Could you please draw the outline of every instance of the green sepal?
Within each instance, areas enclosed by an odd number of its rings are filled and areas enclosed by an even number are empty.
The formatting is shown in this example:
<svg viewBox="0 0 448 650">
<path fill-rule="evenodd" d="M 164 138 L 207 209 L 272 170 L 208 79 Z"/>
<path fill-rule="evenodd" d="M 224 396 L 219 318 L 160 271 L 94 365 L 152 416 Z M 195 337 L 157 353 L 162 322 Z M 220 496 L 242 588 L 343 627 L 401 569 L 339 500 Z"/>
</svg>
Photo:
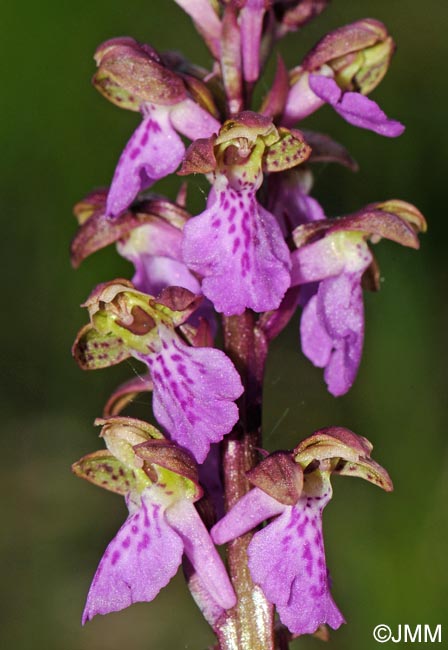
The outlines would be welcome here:
<svg viewBox="0 0 448 650">
<path fill-rule="evenodd" d="M 384 77 L 388 69 L 395 50 L 395 44 L 392 38 L 388 37 L 383 41 L 363 51 L 363 61 L 355 75 L 353 76 L 352 83 L 361 93 L 367 95 L 379 84 Z"/>
<path fill-rule="evenodd" d="M 241 139 L 247 140 L 250 147 L 254 145 L 258 138 L 262 138 L 266 145 L 273 144 L 278 138 L 278 131 L 270 118 L 252 111 L 244 111 L 225 121 L 215 141 L 215 145 L 229 144 L 234 141 Z"/>
<path fill-rule="evenodd" d="M 121 108 L 137 112 L 140 110 L 141 103 L 141 99 L 121 86 L 119 82 L 115 80 L 107 69 L 101 68 L 92 76 L 92 84 L 107 100 Z"/>
<path fill-rule="evenodd" d="M 95 369 L 117 364 L 135 353 L 144 355 L 160 346 L 160 328 L 164 327 L 172 330 L 185 322 L 196 309 L 202 298 L 181 287 L 168 287 L 156 298 L 140 292 L 127 280 L 119 279 L 98 285 L 83 305 L 88 308 L 91 322 L 80 330 L 73 347 L 73 354 L 78 364 L 84 369 Z"/>
<path fill-rule="evenodd" d="M 85 370 L 92 370 L 104 368 L 118 364 L 131 356 L 128 348 L 123 338 L 111 332 L 101 333 L 90 323 L 80 329 L 72 348 L 72 353 L 78 365 Z"/>
<path fill-rule="evenodd" d="M 340 427 L 329 427 L 316 432 L 301 442 L 293 451 L 294 460 L 301 465 L 306 476 L 315 472 L 322 474 L 326 472 L 360 477 L 380 487 L 386 491 L 393 491 L 393 485 L 389 475 L 386 470 L 370 458 L 373 446 L 366 438 L 359 436 L 347 429 Z"/>
<path fill-rule="evenodd" d="M 72 470 L 75 475 L 107 490 L 124 496 L 134 491 L 141 492 L 152 483 L 143 470 L 128 467 L 114 456 L 107 450 L 102 450 L 86 455 L 72 465 Z"/>
<path fill-rule="evenodd" d="M 290 130 L 280 126 L 278 130 L 279 139 L 272 144 L 266 146 L 265 153 L 263 157 L 263 167 L 266 172 L 278 172 L 287 170 L 300 164 L 307 160 L 311 152 L 311 148 L 307 143 L 302 133 L 297 130 Z"/>
<path fill-rule="evenodd" d="M 377 463 L 369 458 L 360 458 L 355 462 L 347 461 L 340 459 L 335 465 L 332 471 L 337 474 L 348 476 L 358 477 L 374 484 L 388 492 L 393 491 L 393 484 L 389 475 L 385 469 Z"/>
</svg>

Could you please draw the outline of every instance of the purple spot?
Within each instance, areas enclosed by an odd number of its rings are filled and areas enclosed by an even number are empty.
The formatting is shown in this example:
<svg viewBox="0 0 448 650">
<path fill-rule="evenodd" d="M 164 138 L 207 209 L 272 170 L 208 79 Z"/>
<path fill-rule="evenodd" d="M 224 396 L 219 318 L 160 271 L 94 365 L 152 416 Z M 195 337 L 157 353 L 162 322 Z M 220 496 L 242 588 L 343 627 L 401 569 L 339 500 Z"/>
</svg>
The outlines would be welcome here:
<svg viewBox="0 0 448 650">
<path fill-rule="evenodd" d="M 116 550 L 116 551 L 113 552 L 111 560 L 111 564 L 114 566 L 116 564 L 120 557 L 120 552 Z"/>
<path fill-rule="evenodd" d="M 141 149 L 137 147 L 132 150 L 130 154 L 130 158 L 131 160 L 135 160 L 140 153 L 141 153 Z"/>
<path fill-rule="evenodd" d="M 133 525 L 131 529 L 131 531 L 134 535 L 138 534 L 139 530 L 138 526 L 134 525 Z"/>
<path fill-rule="evenodd" d="M 236 237 L 233 243 L 232 254 L 235 254 L 237 251 L 240 245 L 240 241 L 239 237 Z"/>
<path fill-rule="evenodd" d="M 229 228 L 228 230 L 228 234 L 233 234 L 235 232 L 236 228 L 236 226 L 234 222 Z"/>
<path fill-rule="evenodd" d="M 143 147 L 148 143 L 149 137 L 147 131 L 143 134 L 143 135 L 140 141 L 140 145 Z"/>
<path fill-rule="evenodd" d="M 129 536 L 128 535 L 122 543 L 122 547 L 125 549 L 129 548 L 131 541 L 131 540 Z"/>
<path fill-rule="evenodd" d="M 142 539 L 137 546 L 137 552 L 140 552 L 145 549 L 149 546 L 150 538 L 148 534 L 146 533 L 145 533 Z"/>
<path fill-rule="evenodd" d="M 171 359 L 176 362 L 182 360 L 182 356 L 178 354 L 173 354 L 172 356 L 171 354 Z"/>
<path fill-rule="evenodd" d="M 214 228 L 218 228 L 221 224 L 221 220 L 219 219 L 217 219 L 212 221 L 212 225 Z"/>
</svg>

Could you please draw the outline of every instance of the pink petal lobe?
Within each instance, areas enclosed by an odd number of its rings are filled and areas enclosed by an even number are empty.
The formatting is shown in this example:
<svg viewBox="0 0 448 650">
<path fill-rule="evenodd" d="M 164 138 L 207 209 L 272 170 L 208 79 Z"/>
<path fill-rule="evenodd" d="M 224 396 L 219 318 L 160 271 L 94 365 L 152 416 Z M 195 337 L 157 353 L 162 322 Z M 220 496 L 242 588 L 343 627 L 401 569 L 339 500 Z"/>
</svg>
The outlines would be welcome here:
<svg viewBox="0 0 448 650">
<path fill-rule="evenodd" d="M 135 602 L 151 601 L 176 573 L 181 561 L 183 546 L 180 536 L 172 530 L 165 518 L 164 512 L 159 505 L 143 500 L 141 506 L 134 514 L 130 515 L 115 537 L 108 546 L 101 560 L 91 585 L 83 615 L 83 624 L 90 620 L 97 614 L 105 614 L 123 609 Z"/>
<path fill-rule="evenodd" d="M 317 296 L 317 309 L 324 327 L 332 341 L 332 352 L 324 373 L 325 380 L 331 393 L 336 396 L 344 395 L 351 387 L 356 377 L 361 359 L 364 336 L 364 309 L 360 275 L 344 273 L 337 277 L 328 279 L 322 282 L 319 288 Z"/>
<path fill-rule="evenodd" d="M 130 205 L 140 191 L 148 188 L 156 181 L 174 172 L 182 160 L 185 150 L 184 144 L 170 123 L 169 108 L 148 108 L 147 115 L 131 137 L 122 153 L 116 168 L 107 199 L 106 211 L 109 216 L 117 216 Z"/>
<path fill-rule="evenodd" d="M 205 460 L 212 442 L 218 442 L 231 430 L 238 419 L 238 408 L 234 402 L 244 391 L 238 374 L 229 358 L 220 350 L 209 348 L 195 348 L 187 346 L 174 334 L 167 331 L 162 337 L 163 346 L 161 350 L 150 355 L 141 357 L 149 366 L 154 385 L 153 396 L 153 409 L 155 417 L 177 443 L 189 450 L 200 464 Z"/>
<path fill-rule="evenodd" d="M 277 309 L 290 283 L 290 259 L 289 252 L 276 219 L 256 202 L 254 186 L 237 191 L 226 185 L 213 193 L 214 199 L 203 213 L 192 219 L 185 225 L 183 246 L 184 258 L 189 268 L 203 276 L 202 288 L 204 295 L 212 301 L 216 310 L 227 315 L 241 314 L 247 307 L 259 312 Z"/>
<path fill-rule="evenodd" d="M 328 624 L 335 630 L 345 621 L 333 600 L 329 588 L 322 534 L 322 511 L 331 496 L 330 492 L 318 497 L 302 496 L 294 507 L 285 507 L 284 513 L 262 530 L 256 533 L 248 548 L 249 568 L 254 582 L 260 586 L 268 599 L 275 604 L 281 620 L 293 634 L 313 634 L 321 624 Z"/>
<path fill-rule="evenodd" d="M 168 509 L 167 516 L 170 523 L 183 540 L 185 552 L 197 574 L 202 584 L 215 602 L 224 609 L 228 609 L 236 605 L 236 597 L 226 570 L 206 528 L 193 504 L 185 500 L 176 504 Z"/>
<path fill-rule="evenodd" d="M 390 119 L 374 101 L 359 93 L 353 92 L 347 92 L 343 93 L 334 80 L 324 76 L 311 74 L 309 78 L 309 83 L 312 90 L 320 99 L 330 104 L 346 121 L 355 126 L 367 129 L 387 137 L 397 137 L 402 134 L 405 128 L 400 122 Z"/>
<path fill-rule="evenodd" d="M 234 539 L 242 535 L 266 520 L 284 511 L 286 507 L 282 504 L 258 488 L 253 488 L 238 501 L 229 511 L 211 530 L 211 535 L 216 544 L 222 544 Z"/>
<path fill-rule="evenodd" d="M 313 295 L 308 301 L 303 310 L 300 325 L 300 331 L 302 350 L 305 356 L 316 366 L 322 368 L 326 366 L 329 362 L 333 346 L 333 342 L 317 313 L 317 296 Z"/>
</svg>

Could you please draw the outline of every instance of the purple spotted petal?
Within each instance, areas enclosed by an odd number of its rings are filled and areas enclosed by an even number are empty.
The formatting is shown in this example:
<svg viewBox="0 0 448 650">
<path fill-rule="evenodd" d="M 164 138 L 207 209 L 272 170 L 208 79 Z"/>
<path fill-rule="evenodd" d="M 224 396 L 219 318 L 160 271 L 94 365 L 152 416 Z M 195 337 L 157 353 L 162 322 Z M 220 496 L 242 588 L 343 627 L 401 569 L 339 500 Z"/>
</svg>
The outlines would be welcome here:
<svg viewBox="0 0 448 650">
<path fill-rule="evenodd" d="M 346 121 L 355 126 L 367 129 L 387 137 L 396 137 L 402 134 L 405 128 L 400 122 L 390 119 L 381 109 L 376 102 L 356 92 L 345 92 L 344 94 L 337 84 L 333 79 L 319 75 L 311 74 L 309 78 L 309 84 L 313 92 L 322 100 L 330 104 Z"/>
<path fill-rule="evenodd" d="M 304 353 L 316 366 L 325 367 L 324 376 L 329 392 L 336 396 L 344 395 L 350 388 L 356 377 L 361 358 L 364 334 L 364 312 L 360 273 L 342 273 L 341 275 L 323 280 L 319 285 L 317 293 L 307 304 L 302 314 L 301 329 L 302 349 Z"/>
<path fill-rule="evenodd" d="M 218 544 L 223 544 L 244 534 L 264 521 L 284 511 L 286 506 L 282 504 L 258 488 L 253 488 L 239 500 L 219 522 L 212 528 L 211 533 L 212 539 Z"/>
<path fill-rule="evenodd" d="M 83 616 L 83 624 L 98 614 L 105 614 L 125 608 L 135 602 L 151 601 L 175 574 L 181 561 L 183 546 L 180 536 L 170 528 L 161 506 L 143 499 L 141 506 L 134 514 L 130 515 L 115 537 L 110 543 L 101 560 L 90 588 Z"/>
<path fill-rule="evenodd" d="M 333 600 L 329 588 L 322 533 L 322 511 L 331 496 L 329 492 L 319 497 L 302 496 L 294 507 L 285 507 L 284 513 L 262 530 L 256 533 L 248 548 L 248 563 L 252 578 L 263 590 L 268 600 L 275 604 L 282 622 L 294 634 L 312 634 L 321 624 L 328 624 L 335 630 L 345 621 Z"/>
<path fill-rule="evenodd" d="M 181 253 L 182 231 L 163 220 L 159 220 L 141 226 L 135 229 L 124 243 L 119 242 L 117 246 L 119 253 L 135 265 L 135 274 L 132 281 L 137 289 L 154 296 L 158 295 L 160 291 L 168 286 L 178 286 L 188 289 L 196 294 L 200 294 L 200 285 L 198 281 L 182 261 Z"/>
<path fill-rule="evenodd" d="M 231 430 L 238 419 L 238 408 L 234 402 L 244 391 L 238 374 L 229 358 L 220 350 L 209 348 L 198 348 L 188 347 L 174 334 L 167 330 L 161 334 L 163 346 L 160 351 L 140 358 L 147 363 L 150 369 L 154 385 L 153 396 L 153 411 L 157 420 L 169 433 L 173 440 L 189 450 L 200 464 L 205 460 L 212 442 L 218 442 Z"/>
<path fill-rule="evenodd" d="M 174 172 L 181 162 L 185 152 L 184 144 L 171 125 L 169 113 L 169 109 L 165 107 L 151 107 L 147 109 L 147 114 L 128 142 L 118 162 L 107 199 L 106 211 L 109 216 L 117 216 L 130 205 L 139 192 L 149 187 L 156 181 Z"/>
<path fill-rule="evenodd" d="M 191 502 L 184 500 L 170 507 L 167 511 L 167 519 L 180 536 L 184 544 L 185 553 L 196 572 L 202 584 L 216 603 L 225 609 L 233 607 L 236 603 L 236 597 L 226 570 L 206 528 L 194 506 Z"/>
<path fill-rule="evenodd" d="M 228 316 L 242 313 L 246 307 L 258 312 L 267 311 L 278 307 L 290 283 L 290 255 L 279 226 L 274 217 L 257 203 L 254 185 L 237 191 L 229 187 L 225 178 L 220 175 L 221 188 L 213 193 L 213 199 L 203 213 L 187 222 L 184 229 L 184 259 L 189 268 L 203 276 L 202 291 L 213 303 L 216 310 Z"/>
</svg>

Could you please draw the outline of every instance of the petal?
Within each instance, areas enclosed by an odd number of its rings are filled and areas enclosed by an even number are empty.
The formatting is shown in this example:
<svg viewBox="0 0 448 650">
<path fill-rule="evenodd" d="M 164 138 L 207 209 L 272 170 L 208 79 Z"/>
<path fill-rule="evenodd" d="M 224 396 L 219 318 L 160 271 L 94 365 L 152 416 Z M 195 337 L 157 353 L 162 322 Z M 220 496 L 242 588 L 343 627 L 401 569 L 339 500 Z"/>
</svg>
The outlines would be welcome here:
<svg viewBox="0 0 448 650">
<path fill-rule="evenodd" d="M 111 216 L 117 216 L 130 205 L 140 191 L 149 187 L 156 181 L 174 172 L 182 160 L 185 150 L 184 144 L 171 125 L 169 115 L 169 109 L 162 107 L 157 108 L 153 107 L 136 130 L 127 144 L 118 162 L 109 192 L 106 205 L 107 214 Z"/>
<path fill-rule="evenodd" d="M 222 351 L 210 348 L 198 348 L 188 347 L 175 335 L 168 331 L 162 336 L 163 348 L 158 352 L 141 358 L 148 363 L 154 384 L 153 399 L 153 408 L 154 414 L 159 423 L 166 428 L 173 440 L 190 451 L 200 464 L 204 461 L 208 453 L 211 442 L 218 442 L 231 430 L 238 419 L 238 409 L 234 401 L 244 392 L 239 376 L 230 360 Z"/>
<path fill-rule="evenodd" d="M 119 253 L 134 264 L 136 272 L 132 280 L 135 287 L 139 290 L 154 296 L 158 295 L 160 291 L 168 286 L 178 286 L 188 289 L 194 293 L 200 293 L 200 284 L 182 261 L 181 252 L 182 231 L 167 223 L 160 220 L 156 222 L 146 224 L 135 229 L 124 243 L 119 242 L 117 246 Z"/>
<path fill-rule="evenodd" d="M 194 506 L 191 502 L 184 500 L 167 509 L 167 518 L 173 528 L 180 536 L 184 544 L 184 549 L 187 556 L 202 583 L 214 601 L 225 609 L 233 607 L 236 603 L 236 597 L 226 570 L 206 528 Z"/>
<path fill-rule="evenodd" d="M 323 508 L 331 496 L 331 491 L 318 497 L 303 496 L 294 507 L 287 507 L 282 515 L 262 530 L 256 533 L 248 548 L 248 563 L 252 578 L 263 590 L 267 598 L 276 605 L 281 621 L 295 634 L 312 634 L 320 625 L 327 624 L 335 629 L 341 625 L 343 618 L 332 598 L 329 589 L 323 542 L 321 517 Z"/>
<path fill-rule="evenodd" d="M 285 506 L 281 503 L 258 488 L 254 488 L 243 496 L 216 525 L 212 528 L 211 533 L 212 539 L 218 544 L 222 544 L 234 539 L 242 535 L 266 520 L 274 516 L 279 514 L 285 510 Z"/>
<path fill-rule="evenodd" d="M 246 307 L 258 312 L 267 311 L 278 307 L 290 283 L 290 255 L 279 226 L 274 217 L 256 202 L 254 186 L 237 191 L 228 187 L 226 179 L 220 175 L 218 182 L 224 185 L 219 191 L 215 188 L 215 201 L 200 215 L 192 219 L 185 225 L 183 250 L 186 263 L 194 271 L 204 276 L 202 291 L 213 303 L 216 310 L 227 315 L 241 314 Z"/>
<path fill-rule="evenodd" d="M 363 299 L 360 275 L 344 273 L 338 277 L 329 279 L 322 282 L 319 288 L 317 298 L 317 310 L 323 324 L 333 344 L 333 349 L 328 363 L 326 367 L 324 377 L 330 391 L 333 395 L 338 396 L 345 394 L 350 388 L 354 381 L 360 364 L 364 335 L 364 316 Z"/>
<path fill-rule="evenodd" d="M 134 514 L 130 515 L 106 550 L 101 560 L 90 588 L 83 616 L 83 624 L 92 619 L 95 615 L 118 611 L 136 602 L 153 600 L 158 593 L 170 580 L 175 574 L 181 561 L 183 545 L 180 537 L 168 524 L 159 504 L 142 502 L 141 506 Z"/>
<path fill-rule="evenodd" d="M 387 137 L 397 137 L 403 133 L 405 127 L 400 122 L 388 118 L 376 102 L 356 92 L 347 92 L 343 93 L 334 80 L 330 78 L 319 75 L 312 74 L 309 79 L 309 83 L 312 90 L 318 97 L 328 103 L 348 122 L 353 125 L 370 130 Z"/>
<path fill-rule="evenodd" d="M 317 313 L 317 296 L 313 295 L 308 301 L 303 310 L 300 325 L 300 331 L 302 351 L 309 360 L 317 367 L 324 367 L 328 364 L 333 346 L 333 342 L 321 321 Z"/>
<path fill-rule="evenodd" d="M 175 129 L 191 140 L 210 137 L 214 134 L 219 132 L 221 125 L 210 113 L 196 103 L 193 99 L 188 98 L 175 106 L 171 111 L 171 122 Z"/>
</svg>

